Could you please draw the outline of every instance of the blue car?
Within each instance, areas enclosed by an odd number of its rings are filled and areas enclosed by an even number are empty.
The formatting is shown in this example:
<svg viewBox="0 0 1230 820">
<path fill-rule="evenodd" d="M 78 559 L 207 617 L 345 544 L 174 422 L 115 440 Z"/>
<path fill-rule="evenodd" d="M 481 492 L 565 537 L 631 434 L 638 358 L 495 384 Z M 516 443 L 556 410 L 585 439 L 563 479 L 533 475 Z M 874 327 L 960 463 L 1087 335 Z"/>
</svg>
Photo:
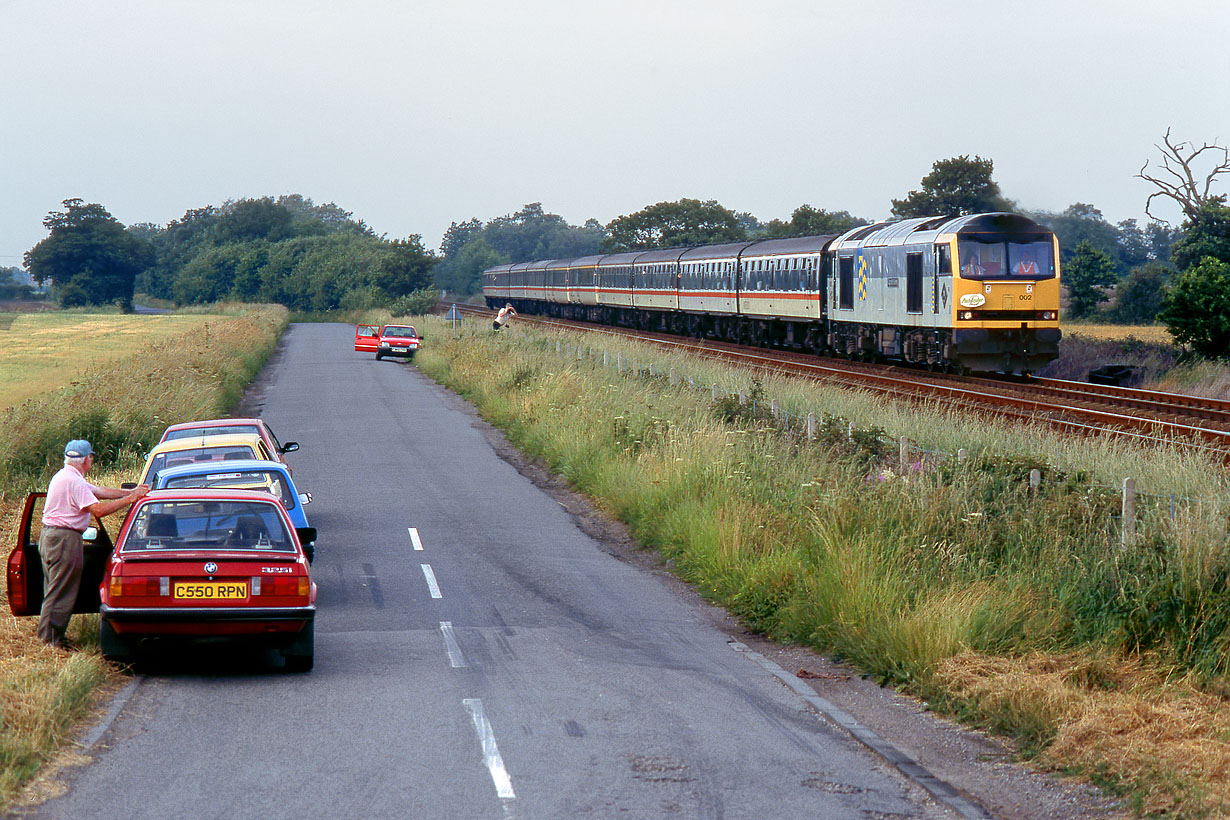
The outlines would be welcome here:
<svg viewBox="0 0 1230 820">
<path fill-rule="evenodd" d="M 153 489 L 212 488 L 231 488 L 263 491 L 272 495 L 281 502 L 298 534 L 309 560 L 313 559 L 316 530 L 310 526 L 303 508 L 311 501 L 311 493 L 301 493 L 297 490 L 287 466 L 282 462 L 248 459 L 235 459 L 222 462 L 215 461 L 165 468 L 156 474 Z"/>
</svg>

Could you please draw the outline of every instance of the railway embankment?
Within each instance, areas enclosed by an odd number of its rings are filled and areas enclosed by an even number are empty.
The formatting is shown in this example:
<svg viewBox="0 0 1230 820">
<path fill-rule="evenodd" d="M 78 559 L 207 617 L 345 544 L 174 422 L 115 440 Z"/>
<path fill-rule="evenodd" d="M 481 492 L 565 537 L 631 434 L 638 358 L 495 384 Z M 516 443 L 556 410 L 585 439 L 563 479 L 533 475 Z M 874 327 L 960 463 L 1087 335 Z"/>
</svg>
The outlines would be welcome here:
<svg viewBox="0 0 1230 820">
<path fill-rule="evenodd" d="M 1067 439 L 1055 431 L 914 403 L 902 406 L 881 395 L 812 385 L 666 353 L 637 343 L 515 325 L 502 333 L 429 319 L 419 368 L 468 399 L 513 442 L 627 525 L 641 546 L 658 551 L 675 573 L 758 632 L 852 662 L 864 672 L 969 723 L 1015 738 L 1021 756 L 1041 767 L 1085 777 L 1122 796 L 1138 812 L 1190 817 L 1221 816 L 1230 808 L 1230 711 L 1225 708 L 1230 691 L 1230 552 L 1227 545 L 1227 477 L 1223 466 L 1204 455 L 1110 438 Z M 1125 478 L 1136 487 L 1130 518 L 1122 501 Z"/>
</svg>

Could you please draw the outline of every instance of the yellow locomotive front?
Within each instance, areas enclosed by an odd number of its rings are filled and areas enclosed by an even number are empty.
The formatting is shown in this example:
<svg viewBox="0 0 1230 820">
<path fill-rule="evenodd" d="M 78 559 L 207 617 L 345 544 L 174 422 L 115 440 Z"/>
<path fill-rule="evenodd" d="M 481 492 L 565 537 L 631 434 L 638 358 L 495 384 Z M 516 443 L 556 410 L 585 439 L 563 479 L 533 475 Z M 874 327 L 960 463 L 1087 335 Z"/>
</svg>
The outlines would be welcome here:
<svg viewBox="0 0 1230 820">
<path fill-rule="evenodd" d="M 936 240 L 942 254 L 956 261 L 953 277 L 952 320 L 953 357 L 965 370 L 1024 375 L 1038 371 L 1058 355 L 1060 290 L 1059 249 L 1054 234 L 1026 217 L 1007 213 L 977 215 L 957 220 Z"/>
</svg>

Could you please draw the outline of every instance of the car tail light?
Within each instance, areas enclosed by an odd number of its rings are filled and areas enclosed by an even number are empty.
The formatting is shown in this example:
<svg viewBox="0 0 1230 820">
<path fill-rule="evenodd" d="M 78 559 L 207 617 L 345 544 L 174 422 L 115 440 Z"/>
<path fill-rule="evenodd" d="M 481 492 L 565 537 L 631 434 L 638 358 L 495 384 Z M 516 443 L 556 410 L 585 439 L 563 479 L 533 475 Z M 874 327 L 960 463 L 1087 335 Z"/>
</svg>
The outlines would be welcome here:
<svg viewBox="0 0 1230 820">
<path fill-rule="evenodd" d="M 310 589 L 310 582 L 308 576 L 286 577 L 270 577 L 252 576 L 251 581 L 251 595 L 265 597 L 308 597 Z"/>
<path fill-rule="evenodd" d="M 109 596 L 113 605 L 118 598 L 131 597 L 147 597 L 168 596 L 170 592 L 170 579 L 166 576 L 119 576 L 113 575 L 110 580 L 109 589 Z"/>
</svg>

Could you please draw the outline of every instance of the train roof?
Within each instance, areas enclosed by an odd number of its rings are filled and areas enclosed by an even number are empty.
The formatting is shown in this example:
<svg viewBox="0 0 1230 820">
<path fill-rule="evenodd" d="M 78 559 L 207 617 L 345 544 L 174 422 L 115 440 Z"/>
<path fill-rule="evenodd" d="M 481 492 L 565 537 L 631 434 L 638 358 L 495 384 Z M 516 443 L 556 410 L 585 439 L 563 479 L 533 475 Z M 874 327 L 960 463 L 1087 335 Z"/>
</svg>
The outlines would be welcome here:
<svg viewBox="0 0 1230 820">
<path fill-rule="evenodd" d="M 680 256 L 686 252 L 686 249 L 676 248 L 675 249 L 657 250 L 646 251 L 640 254 L 636 257 L 635 264 L 644 264 L 666 262 L 675 262 L 679 260 Z"/>
<path fill-rule="evenodd" d="M 572 264 L 574 260 L 569 258 L 563 258 L 559 259 L 549 260 L 544 267 L 551 270 L 568 269 Z"/>
<path fill-rule="evenodd" d="M 589 267 L 595 266 L 604 258 L 605 254 L 598 254 L 578 258 L 571 260 L 570 267 L 574 268 Z"/>
<path fill-rule="evenodd" d="M 745 257 L 779 255 L 795 255 L 821 252 L 836 238 L 837 234 L 831 234 L 761 240 L 751 245 L 741 255 Z"/>
<path fill-rule="evenodd" d="M 746 248 L 756 242 L 747 242 L 728 243 L 696 247 L 688 250 L 680 256 L 680 262 L 722 258 L 731 258 L 736 257 Z"/>
<path fill-rule="evenodd" d="M 631 251 L 611 254 L 602 257 L 599 263 L 599 267 L 603 267 L 625 265 L 630 265 L 639 256 L 645 251 Z"/>
<path fill-rule="evenodd" d="M 942 234 L 974 235 L 978 234 L 1015 235 L 1031 238 L 1051 233 L 1026 216 L 1005 212 L 993 212 L 954 217 L 944 216 L 928 216 L 866 226 L 848 231 L 833 242 L 833 249 L 843 249 L 897 246 L 907 244 L 923 244 L 933 242 Z"/>
</svg>

